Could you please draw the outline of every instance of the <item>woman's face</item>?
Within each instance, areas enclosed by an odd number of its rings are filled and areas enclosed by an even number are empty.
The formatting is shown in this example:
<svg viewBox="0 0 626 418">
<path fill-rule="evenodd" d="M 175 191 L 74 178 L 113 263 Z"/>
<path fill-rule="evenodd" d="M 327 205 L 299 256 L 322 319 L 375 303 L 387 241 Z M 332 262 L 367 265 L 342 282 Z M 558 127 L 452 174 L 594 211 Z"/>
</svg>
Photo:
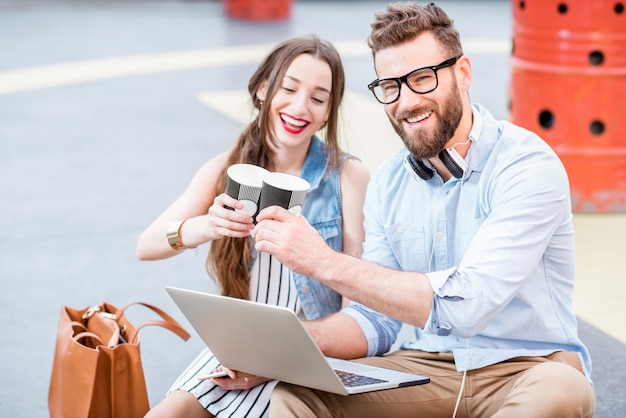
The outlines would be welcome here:
<svg viewBox="0 0 626 418">
<path fill-rule="evenodd" d="M 307 146 L 310 139 L 324 124 L 329 115 L 332 82 L 332 75 L 330 67 L 327 63 L 308 54 L 301 54 L 295 58 L 288 68 L 282 81 L 271 103 L 269 111 L 269 120 L 278 142 L 278 147 L 290 147 Z"/>
</svg>

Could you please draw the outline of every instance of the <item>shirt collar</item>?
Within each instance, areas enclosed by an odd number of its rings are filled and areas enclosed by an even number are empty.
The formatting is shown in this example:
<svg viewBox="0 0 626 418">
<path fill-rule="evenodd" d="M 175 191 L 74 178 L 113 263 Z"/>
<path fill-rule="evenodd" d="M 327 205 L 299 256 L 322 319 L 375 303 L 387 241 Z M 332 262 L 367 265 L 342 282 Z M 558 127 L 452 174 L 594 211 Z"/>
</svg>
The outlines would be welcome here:
<svg viewBox="0 0 626 418">
<path fill-rule="evenodd" d="M 483 123 L 482 116 L 478 110 L 473 106 L 471 106 L 473 117 L 473 122 L 472 127 L 469 133 L 469 139 L 473 142 L 478 142 L 482 129 Z"/>
</svg>

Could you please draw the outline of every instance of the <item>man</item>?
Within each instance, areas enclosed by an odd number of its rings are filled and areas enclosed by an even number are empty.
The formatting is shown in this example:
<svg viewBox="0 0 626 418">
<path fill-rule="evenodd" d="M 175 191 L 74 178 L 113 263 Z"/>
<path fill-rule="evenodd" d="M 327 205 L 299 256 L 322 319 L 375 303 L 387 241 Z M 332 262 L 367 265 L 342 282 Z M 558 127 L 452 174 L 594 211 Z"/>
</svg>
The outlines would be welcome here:
<svg viewBox="0 0 626 418">
<path fill-rule="evenodd" d="M 326 320 L 305 323 L 326 354 L 337 357 L 367 357 L 358 361 L 431 376 L 430 384 L 344 397 L 281 383 L 272 394 L 271 417 L 384 417 L 592 417 L 596 403 L 590 379 L 591 364 L 589 353 L 578 337 L 571 297 L 574 277 L 574 243 L 568 179 L 562 164 L 549 146 L 535 134 L 506 122 L 498 121 L 482 106 L 470 103 L 471 63 L 462 50 L 458 32 L 445 12 L 435 4 L 397 3 L 375 17 L 369 40 L 378 79 L 368 86 L 383 105 L 390 121 L 407 147 L 381 165 L 369 185 L 364 210 L 366 235 L 362 260 L 331 251 L 303 219 L 273 206 L 260 214 L 254 233 L 257 250 L 271 253 L 293 270 L 319 280 L 356 302 Z M 415 325 L 415 340 L 403 343 L 400 350 L 379 358 L 393 343 L 403 322 Z"/>
</svg>

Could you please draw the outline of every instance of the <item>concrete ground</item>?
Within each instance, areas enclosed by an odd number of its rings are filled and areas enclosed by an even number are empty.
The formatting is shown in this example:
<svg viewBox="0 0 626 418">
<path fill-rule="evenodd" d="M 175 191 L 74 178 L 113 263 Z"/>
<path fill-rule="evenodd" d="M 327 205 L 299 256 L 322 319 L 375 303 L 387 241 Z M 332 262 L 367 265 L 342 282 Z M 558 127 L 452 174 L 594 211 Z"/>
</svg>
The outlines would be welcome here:
<svg viewBox="0 0 626 418">
<path fill-rule="evenodd" d="M 346 147 L 365 161 L 371 171 L 400 145 L 382 111 L 365 87 L 374 77 L 371 58 L 364 44 L 374 12 L 384 9 L 387 1 L 295 1 L 290 19 L 279 22 L 247 22 L 226 17 L 219 1 L 0 0 L 0 282 L 4 290 L 0 293 L 0 417 L 46 417 L 47 395 L 60 306 L 84 307 L 104 300 L 119 305 L 136 300 L 154 304 L 169 312 L 194 334 L 187 343 L 161 328 L 142 329 L 142 354 L 151 403 L 156 403 L 180 371 L 203 345 L 164 291 L 166 284 L 214 292 L 215 287 L 204 271 L 205 248 L 159 262 L 139 262 L 134 255 L 135 241 L 143 229 L 181 192 L 197 168 L 215 154 L 229 148 L 250 112 L 245 101 L 246 82 L 264 53 L 276 42 L 298 34 L 316 33 L 334 42 L 344 57 L 348 88 L 344 112 Z M 626 248 L 626 214 L 576 214 L 577 254 L 577 285 L 574 297 L 582 336 L 593 356 L 598 405 L 596 418 L 626 416 L 626 328 L 623 324 L 625 279 L 618 263 Z M 509 1 L 444 1 L 440 2 L 455 19 L 474 67 L 473 100 L 488 106 L 498 118 L 507 118 L 507 91 L 512 20 Z M 139 307 L 128 312 L 137 323 L 150 316 Z"/>
</svg>

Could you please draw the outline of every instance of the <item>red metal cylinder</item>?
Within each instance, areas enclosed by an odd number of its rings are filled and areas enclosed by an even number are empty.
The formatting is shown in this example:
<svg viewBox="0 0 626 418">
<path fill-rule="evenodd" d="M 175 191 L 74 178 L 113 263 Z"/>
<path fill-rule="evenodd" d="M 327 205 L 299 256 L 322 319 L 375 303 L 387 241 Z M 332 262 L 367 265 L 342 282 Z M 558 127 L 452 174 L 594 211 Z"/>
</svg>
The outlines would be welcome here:
<svg viewBox="0 0 626 418">
<path fill-rule="evenodd" d="M 239 19 L 255 21 L 261 21 L 284 20 L 289 18 L 291 12 L 292 0 L 223 0 L 223 5 L 225 10 L 228 15 Z"/>
<path fill-rule="evenodd" d="M 545 139 L 557 153 L 563 162 L 568 173 L 572 194 L 573 210 L 577 212 L 626 212 L 626 0 L 512 0 L 514 22 L 511 85 L 511 121 L 537 133 Z"/>
</svg>

